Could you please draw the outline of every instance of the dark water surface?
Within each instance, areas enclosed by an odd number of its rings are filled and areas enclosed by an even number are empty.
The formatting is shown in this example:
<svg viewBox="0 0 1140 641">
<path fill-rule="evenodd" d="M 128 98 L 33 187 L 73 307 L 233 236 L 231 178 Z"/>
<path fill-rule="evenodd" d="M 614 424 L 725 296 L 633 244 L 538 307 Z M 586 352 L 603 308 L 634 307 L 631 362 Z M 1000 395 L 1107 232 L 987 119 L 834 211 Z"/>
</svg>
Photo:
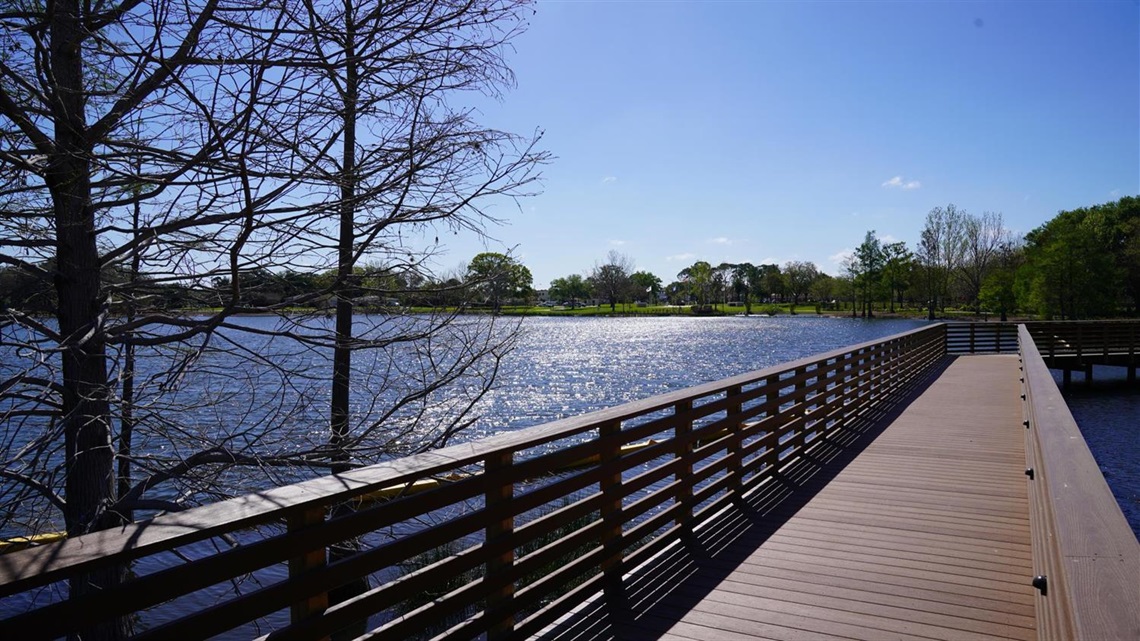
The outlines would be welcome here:
<svg viewBox="0 0 1140 641">
<path fill-rule="evenodd" d="M 1073 384 L 1063 395 L 1092 453 L 1134 533 L 1140 538 L 1140 389 L 1126 384 L 1126 369 L 1114 367 L 1096 367 L 1092 386 L 1085 386 L 1079 373 L 1073 376 Z M 1060 373 L 1055 371 L 1055 378 L 1060 381 Z"/>
</svg>

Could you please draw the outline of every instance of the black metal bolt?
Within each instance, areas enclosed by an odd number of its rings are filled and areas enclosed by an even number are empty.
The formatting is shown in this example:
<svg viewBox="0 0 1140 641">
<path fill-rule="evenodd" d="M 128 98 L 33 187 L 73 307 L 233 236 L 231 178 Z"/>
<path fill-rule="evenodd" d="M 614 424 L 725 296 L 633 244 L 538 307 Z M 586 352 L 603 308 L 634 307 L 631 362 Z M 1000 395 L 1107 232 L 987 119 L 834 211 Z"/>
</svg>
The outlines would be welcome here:
<svg viewBox="0 0 1140 641">
<path fill-rule="evenodd" d="M 1048 584 L 1046 575 L 1038 575 L 1032 578 L 1031 586 L 1040 591 L 1042 596 L 1046 596 Z"/>
<path fill-rule="evenodd" d="M 1030 426 L 1029 421 L 1030 420 L 1025 420 L 1024 419 L 1023 424 L 1027 430 Z"/>
<path fill-rule="evenodd" d="M 1027 468 L 1025 471 L 1025 475 L 1029 477 L 1030 481 L 1034 479 L 1034 468 Z"/>
</svg>

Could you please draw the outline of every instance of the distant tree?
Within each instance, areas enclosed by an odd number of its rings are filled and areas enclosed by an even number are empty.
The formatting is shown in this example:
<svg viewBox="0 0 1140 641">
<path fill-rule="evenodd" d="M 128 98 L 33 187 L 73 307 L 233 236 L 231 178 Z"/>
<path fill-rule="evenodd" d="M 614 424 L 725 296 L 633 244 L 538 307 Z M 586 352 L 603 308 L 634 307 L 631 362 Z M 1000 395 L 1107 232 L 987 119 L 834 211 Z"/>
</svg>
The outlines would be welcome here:
<svg viewBox="0 0 1140 641">
<path fill-rule="evenodd" d="M 946 208 L 936 207 L 928 213 L 920 238 L 917 255 L 922 271 L 924 290 L 929 306 L 929 318 L 934 319 L 935 308 L 945 310 L 951 279 L 962 264 L 965 248 L 964 235 L 965 231 L 964 212 L 950 203 Z"/>
<path fill-rule="evenodd" d="M 686 284 L 690 295 L 694 298 L 699 306 L 707 306 L 712 301 L 714 288 L 712 267 L 707 261 L 699 261 L 680 271 L 677 276 L 677 280 Z"/>
<path fill-rule="evenodd" d="M 554 300 L 562 302 L 568 302 L 573 310 L 581 301 L 589 297 L 590 293 L 590 285 L 580 274 L 571 274 L 565 277 L 552 280 L 550 286 L 550 294 Z"/>
<path fill-rule="evenodd" d="M 661 279 L 655 275 L 647 271 L 638 271 L 631 274 L 630 279 L 634 288 L 636 300 L 645 300 L 653 305 L 658 303 L 662 285 Z"/>
<path fill-rule="evenodd" d="M 856 255 L 852 254 L 843 258 L 841 265 L 841 274 L 842 287 L 851 302 L 852 314 L 852 318 L 857 317 L 857 307 L 858 279 L 862 271 L 862 267 Z"/>
<path fill-rule="evenodd" d="M 735 265 L 725 262 L 718 265 L 713 271 L 712 277 L 713 293 L 713 299 L 715 303 L 727 303 L 731 292 L 732 276 Z"/>
<path fill-rule="evenodd" d="M 890 300 L 890 313 L 895 312 L 896 298 L 901 305 L 902 294 L 910 285 L 911 279 L 914 268 L 914 256 L 907 248 L 905 242 L 900 241 L 883 245 L 884 266 L 883 275 L 883 283 L 887 290 Z"/>
<path fill-rule="evenodd" d="M 824 306 L 831 307 L 832 302 L 841 296 L 841 292 L 836 291 L 838 280 L 829 275 L 821 272 L 810 288 L 810 295 L 820 304 Z"/>
<path fill-rule="evenodd" d="M 801 297 L 807 297 L 812 284 L 819 276 L 819 271 L 815 264 L 809 261 L 789 261 L 784 265 L 783 272 L 787 292 L 792 298 L 791 312 L 795 314 L 795 308 Z"/>
<path fill-rule="evenodd" d="M 1002 322 L 1007 321 L 1009 312 L 1015 309 L 1017 302 L 1017 274 L 1024 261 L 1024 245 L 1017 240 L 1010 238 L 999 245 L 994 263 L 987 273 L 979 294 L 980 304 L 990 310 L 998 312 Z"/>
<path fill-rule="evenodd" d="M 616 311 L 617 303 L 627 300 L 631 292 L 631 275 L 633 271 L 633 263 L 629 258 L 611 249 L 604 264 L 595 264 L 589 279 L 594 290 L 598 297 L 608 302 L 611 308 L 611 312 Z"/>
<path fill-rule="evenodd" d="M 680 280 L 676 280 L 665 286 L 664 290 L 666 297 L 670 304 L 675 305 L 682 305 L 690 302 L 691 290 L 689 285 L 686 281 Z"/>
<path fill-rule="evenodd" d="M 748 262 L 734 265 L 732 276 L 732 287 L 737 298 L 744 302 L 746 308 L 745 313 L 750 315 L 753 303 L 762 286 L 763 272 L 756 266 Z"/>
<path fill-rule="evenodd" d="M 1081 209 L 1063 212 L 1026 236 L 1026 270 L 1028 304 L 1046 317 L 1058 317 L 1062 319 L 1078 319 L 1109 315 L 1114 312 L 1123 291 L 1121 284 L 1124 271 L 1114 259 L 1114 246 L 1118 242 L 1115 225 L 1098 211 Z"/>
<path fill-rule="evenodd" d="M 863 242 L 855 249 L 855 256 L 858 262 L 859 270 L 856 281 L 862 296 L 862 316 L 867 317 L 873 317 L 873 301 L 880 287 L 886 261 L 882 246 L 874 230 L 870 230 L 866 234 Z"/>
<path fill-rule="evenodd" d="M 980 295 L 983 284 L 998 254 L 1003 243 L 1008 242 L 1008 234 L 1003 225 L 1002 215 L 998 213 L 984 212 L 981 216 L 963 215 L 963 256 L 960 271 L 966 290 L 966 301 L 974 306 L 975 314 L 980 313 Z"/>
<path fill-rule="evenodd" d="M 761 272 L 761 288 L 762 294 L 766 299 L 772 301 L 777 300 L 783 300 L 786 290 L 785 280 L 779 266 L 775 264 L 763 264 L 758 267 Z"/>
<path fill-rule="evenodd" d="M 528 297 L 532 289 L 532 276 L 529 269 L 512 257 L 499 253 L 485 252 L 475 256 L 468 266 L 466 280 L 482 297 L 483 301 L 491 305 L 495 312 L 499 311 L 504 300 Z"/>
</svg>

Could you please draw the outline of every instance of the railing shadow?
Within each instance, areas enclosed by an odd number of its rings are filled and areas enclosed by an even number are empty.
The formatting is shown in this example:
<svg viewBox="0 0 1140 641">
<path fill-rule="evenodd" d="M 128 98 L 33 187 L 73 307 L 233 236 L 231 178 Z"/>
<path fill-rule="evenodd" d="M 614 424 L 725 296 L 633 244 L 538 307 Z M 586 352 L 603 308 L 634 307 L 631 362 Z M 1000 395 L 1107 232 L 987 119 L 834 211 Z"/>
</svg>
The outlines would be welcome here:
<svg viewBox="0 0 1140 641">
<path fill-rule="evenodd" d="M 744 495 L 741 500 L 697 526 L 691 536 L 671 546 L 626 575 L 621 587 L 600 593 L 545 630 L 541 638 L 563 641 L 607 640 L 643 640 L 659 638 L 679 622 L 850 463 L 944 372 L 955 357 L 947 355 L 931 366 L 927 372 L 902 385 L 876 403 L 845 428 L 819 440 L 800 457 Z"/>
</svg>

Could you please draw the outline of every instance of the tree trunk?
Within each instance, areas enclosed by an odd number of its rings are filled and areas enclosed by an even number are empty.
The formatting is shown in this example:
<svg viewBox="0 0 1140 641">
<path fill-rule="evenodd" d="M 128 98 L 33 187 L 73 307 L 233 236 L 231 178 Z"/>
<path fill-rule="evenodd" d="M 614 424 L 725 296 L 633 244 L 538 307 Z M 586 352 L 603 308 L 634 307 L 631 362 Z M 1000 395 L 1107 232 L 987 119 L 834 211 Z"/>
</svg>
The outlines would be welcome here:
<svg viewBox="0 0 1140 641">
<path fill-rule="evenodd" d="M 54 120 L 54 153 L 50 156 L 47 181 L 51 195 L 56 229 L 56 273 L 54 279 L 58 302 L 57 317 L 61 337 L 61 362 L 63 378 L 62 421 L 65 444 L 65 522 L 69 538 L 113 526 L 116 519 L 106 508 L 114 499 L 115 479 L 111 438 L 108 374 L 103 333 L 100 263 L 91 199 L 90 154 L 85 115 L 81 12 L 78 0 L 61 0 L 56 3 L 50 29 L 50 56 L 56 87 Z M 76 597 L 109 588 L 120 580 L 121 568 L 115 567 L 70 579 L 70 595 Z M 120 621 L 82 632 L 83 639 L 115 639 L 125 635 Z"/>
<path fill-rule="evenodd" d="M 340 218 L 339 222 L 336 321 L 336 341 L 334 350 L 331 401 L 330 443 L 334 464 L 331 469 L 334 473 L 348 471 L 350 457 L 343 447 L 349 433 L 350 383 L 353 306 L 345 294 L 352 279 L 354 270 L 354 250 L 356 166 L 356 140 L 358 73 L 355 52 L 355 30 L 352 0 L 345 0 L 345 52 L 346 66 L 343 101 L 343 117 L 344 133 L 342 157 Z"/>
</svg>

